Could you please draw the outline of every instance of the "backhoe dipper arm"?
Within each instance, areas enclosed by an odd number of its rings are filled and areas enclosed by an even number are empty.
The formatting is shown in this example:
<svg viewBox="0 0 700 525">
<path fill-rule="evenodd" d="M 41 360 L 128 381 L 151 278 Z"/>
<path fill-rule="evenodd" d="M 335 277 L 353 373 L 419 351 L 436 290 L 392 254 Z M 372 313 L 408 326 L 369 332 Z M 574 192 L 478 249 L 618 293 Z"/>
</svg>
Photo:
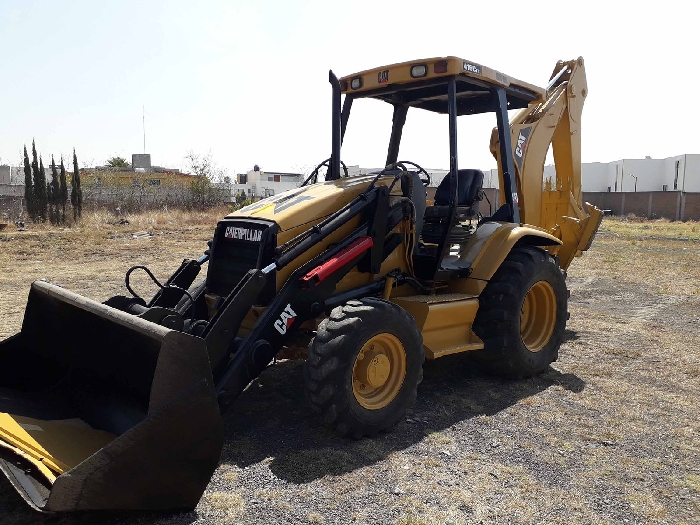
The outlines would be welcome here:
<svg viewBox="0 0 700 525">
<path fill-rule="evenodd" d="M 602 210 L 582 201 L 581 172 L 581 117 L 584 101 L 588 93 L 583 57 L 576 60 L 558 62 L 547 87 L 545 100 L 532 103 L 513 117 L 510 122 L 513 155 L 518 183 L 518 201 L 522 222 L 543 228 L 562 240 L 562 245 L 550 249 L 556 251 L 563 269 L 568 267 L 573 258 L 589 248 L 602 218 Z M 553 149 L 556 172 L 556 179 L 543 181 L 544 164 L 550 145 Z M 499 173 L 502 179 L 503 168 L 500 164 L 498 129 L 493 129 L 490 148 L 499 163 Z M 505 202 L 503 191 L 504 186 L 501 182 L 501 201 Z"/>
</svg>

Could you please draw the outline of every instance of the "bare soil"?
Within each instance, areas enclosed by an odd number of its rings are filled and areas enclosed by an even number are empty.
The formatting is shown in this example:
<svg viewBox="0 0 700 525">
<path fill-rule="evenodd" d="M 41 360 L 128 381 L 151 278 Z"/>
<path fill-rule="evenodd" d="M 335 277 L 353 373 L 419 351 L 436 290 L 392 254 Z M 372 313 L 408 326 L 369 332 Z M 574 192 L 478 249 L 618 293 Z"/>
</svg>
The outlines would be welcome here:
<svg viewBox="0 0 700 525">
<path fill-rule="evenodd" d="M 468 355 L 449 356 L 427 364 L 416 404 L 396 429 L 375 439 L 347 440 L 335 437 L 309 412 L 302 390 L 302 361 L 282 361 L 262 374 L 224 417 L 225 444 L 219 467 L 197 509 L 183 513 L 91 513 L 66 516 L 45 516 L 30 510 L 4 479 L 0 479 L 1 523 L 111 524 L 270 523 L 446 524 L 489 523 L 700 523 L 700 228 L 697 223 L 605 219 L 591 250 L 572 264 L 568 277 L 571 316 L 559 360 L 544 374 L 526 381 L 506 381 L 485 375 Z M 184 257 L 196 257 L 205 249 L 220 211 L 194 216 L 173 213 L 131 217 L 128 225 L 112 225 L 117 220 L 105 215 L 88 218 L 81 228 L 66 230 L 43 228 L 0 232 L 2 336 L 18 332 L 30 283 L 42 277 L 99 300 L 124 291 L 123 274 L 132 264 L 146 264 L 165 279 Z M 134 282 L 146 294 L 153 290 L 145 279 Z M 131 234 L 146 230 L 154 237 L 134 239 Z"/>
</svg>

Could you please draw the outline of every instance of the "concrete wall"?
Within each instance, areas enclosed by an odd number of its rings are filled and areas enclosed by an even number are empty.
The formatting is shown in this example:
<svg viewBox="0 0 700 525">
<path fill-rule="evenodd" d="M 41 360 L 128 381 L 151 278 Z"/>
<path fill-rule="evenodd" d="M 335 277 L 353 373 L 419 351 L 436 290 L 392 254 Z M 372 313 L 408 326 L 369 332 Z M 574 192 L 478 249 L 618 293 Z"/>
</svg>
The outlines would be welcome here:
<svg viewBox="0 0 700 525">
<path fill-rule="evenodd" d="M 623 215 L 632 214 L 643 217 L 654 218 L 666 218 L 670 220 L 700 220 L 700 193 L 694 193 L 652 191 L 632 193 L 626 192 L 584 192 L 583 197 L 585 201 L 593 204 L 613 215 Z"/>
<path fill-rule="evenodd" d="M 700 220 L 700 193 L 688 193 L 665 191 L 631 193 L 625 192 L 583 192 L 583 202 L 588 202 L 606 211 L 611 215 L 622 215 L 633 214 L 640 217 L 657 218 L 666 218 L 670 220 Z M 479 209 L 482 215 L 486 216 L 495 212 L 501 204 L 499 190 L 494 188 L 484 188 L 485 198 L 480 202 Z M 427 199 L 434 200 L 435 188 L 429 187 L 427 191 Z"/>
<path fill-rule="evenodd" d="M 0 165 L 0 184 L 24 185 L 24 174 L 23 167 L 17 167 L 5 165 Z M 50 168 L 48 171 L 50 174 Z"/>
<path fill-rule="evenodd" d="M 11 180 L 12 168 L 8 165 L 3 165 L 1 166 L 0 167 L 0 184 L 8 184 L 8 186 L 11 182 Z"/>
<path fill-rule="evenodd" d="M 18 219 L 23 216 L 23 197 L 15 196 L 8 196 L 2 195 L 0 198 L 0 222 L 4 222 L 8 221 L 11 222 Z"/>
<path fill-rule="evenodd" d="M 680 207 L 682 196 L 680 192 L 657 192 L 651 192 L 650 208 L 647 215 L 649 217 L 662 217 L 674 220 L 680 220 Z"/>
<path fill-rule="evenodd" d="M 681 213 L 684 220 L 700 220 L 700 193 L 685 193 L 682 200 L 681 207 Z"/>
<path fill-rule="evenodd" d="M 623 159 L 606 163 L 596 162 L 582 164 L 582 188 L 584 192 L 607 192 L 609 187 L 610 192 L 635 192 L 636 181 L 636 192 L 657 191 L 673 191 L 700 192 L 700 154 L 688 154 L 662 159 Z M 497 169 L 484 170 L 484 188 L 499 188 L 500 183 Z M 449 171 L 445 170 L 428 169 L 432 179 L 432 186 L 436 187 Z M 554 165 L 545 165 L 542 180 L 555 179 L 556 173 Z"/>
<path fill-rule="evenodd" d="M 649 215 L 649 199 L 650 193 L 642 192 L 637 193 L 628 193 L 625 195 L 624 214 L 632 214 L 643 217 Z"/>
<path fill-rule="evenodd" d="M 24 197 L 24 185 L 20 185 L 0 183 L 0 196 L 15 197 Z"/>
</svg>

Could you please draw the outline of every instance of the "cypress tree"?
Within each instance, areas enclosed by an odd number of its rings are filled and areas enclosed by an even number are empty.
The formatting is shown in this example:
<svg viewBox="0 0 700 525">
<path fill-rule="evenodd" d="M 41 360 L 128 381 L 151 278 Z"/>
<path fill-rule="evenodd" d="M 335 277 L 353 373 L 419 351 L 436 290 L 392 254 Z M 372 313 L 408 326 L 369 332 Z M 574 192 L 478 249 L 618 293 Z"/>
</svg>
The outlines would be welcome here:
<svg viewBox="0 0 700 525">
<path fill-rule="evenodd" d="M 26 145 L 24 145 L 24 165 L 25 187 L 25 200 L 28 217 L 33 220 L 35 217 L 35 213 L 34 198 L 32 176 L 31 166 L 29 160 Z"/>
<path fill-rule="evenodd" d="M 76 221 L 82 216 L 82 192 L 80 184 L 80 176 L 76 154 L 74 148 L 73 157 L 73 174 L 71 182 L 71 203 L 73 208 L 74 220 Z"/>
<path fill-rule="evenodd" d="M 65 224 L 66 220 L 66 206 L 68 198 L 67 182 L 66 177 L 66 173 L 63 158 L 61 155 L 60 170 L 60 196 L 61 214 L 61 218 L 60 222 Z"/>
<path fill-rule="evenodd" d="M 50 189 L 48 193 L 48 197 L 50 213 L 50 219 L 53 224 L 60 224 L 60 207 L 61 191 L 58 173 L 53 155 L 52 154 L 51 163 L 51 169 L 52 179 L 49 185 Z"/>
<path fill-rule="evenodd" d="M 48 181 L 46 189 L 48 206 L 48 218 L 51 224 L 55 224 L 54 208 L 53 203 L 54 198 L 53 193 L 52 183 Z"/>
<path fill-rule="evenodd" d="M 33 206 L 33 220 L 37 221 L 41 221 L 41 197 L 44 187 L 41 183 L 41 179 L 39 167 L 39 163 L 34 140 L 32 142 L 32 159 L 31 168 L 33 180 L 32 188 L 33 196 L 32 200 Z"/>
<path fill-rule="evenodd" d="M 39 161 L 39 181 L 38 188 L 35 182 L 35 188 L 37 189 L 38 217 L 44 222 L 47 218 L 47 209 L 48 205 L 46 176 L 42 158 L 40 156 Z"/>
</svg>

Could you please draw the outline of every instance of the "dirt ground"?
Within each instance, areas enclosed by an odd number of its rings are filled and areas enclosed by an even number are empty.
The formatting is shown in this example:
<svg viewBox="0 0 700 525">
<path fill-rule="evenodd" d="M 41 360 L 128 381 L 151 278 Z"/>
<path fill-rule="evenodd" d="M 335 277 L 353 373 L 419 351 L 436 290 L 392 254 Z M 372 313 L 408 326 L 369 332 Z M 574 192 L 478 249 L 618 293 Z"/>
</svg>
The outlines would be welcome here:
<svg viewBox="0 0 700 525">
<path fill-rule="evenodd" d="M 286 360 L 267 370 L 237 401 L 224 418 L 225 444 L 220 465 L 195 511 L 183 513 L 99 513 L 47 517 L 30 510 L 2 477 L 0 481 L 0 523 L 112 524 L 273 523 L 444 524 L 489 523 L 700 523 L 700 224 L 606 219 L 591 250 L 571 265 L 568 277 L 571 316 L 559 360 L 543 375 L 526 381 L 505 381 L 484 375 L 468 355 L 450 356 L 427 364 L 415 407 L 393 431 L 372 440 L 351 441 L 334 437 L 311 415 L 302 392 L 302 362 Z M 110 216 L 87 217 L 81 229 L 61 230 L 46 228 L 17 233 L 13 226 L 0 234 L 0 310 L 3 316 L 0 335 L 7 336 L 19 330 L 30 282 L 43 277 L 97 300 L 124 292 L 123 274 L 132 264 L 147 264 L 163 279 L 185 258 L 200 255 L 212 233 L 218 212 L 195 216 L 173 213 L 130 218 L 130 224 L 112 226 Z M 145 279 L 136 279 L 138 290 L 152 291 Z M 134 239 L 131 234 L 145 230 L 154 237 Z"/>
</svg>

